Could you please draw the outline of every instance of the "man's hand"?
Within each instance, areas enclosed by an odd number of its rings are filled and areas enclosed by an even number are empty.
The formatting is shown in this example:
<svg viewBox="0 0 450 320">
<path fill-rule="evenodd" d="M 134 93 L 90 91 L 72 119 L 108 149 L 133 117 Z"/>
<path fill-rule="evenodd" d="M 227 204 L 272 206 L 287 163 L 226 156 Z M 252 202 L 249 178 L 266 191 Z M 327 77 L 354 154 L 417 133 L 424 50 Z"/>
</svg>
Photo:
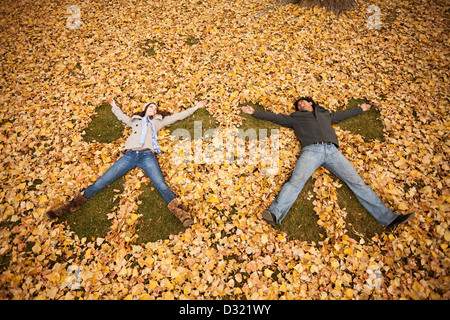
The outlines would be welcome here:
<svg viewBox="0 0 450 320">
<path fill-rule="evenodd" d="M 208 101 L 206 100 L 205 100 L 198 102 L 196 105 L 197 108 L 203 108 L 205 105 L 206 107 L 206 105 Z"/>
<path fill-rule="evenodd" d="M 360 107 L 361 107 L 363 111 L 367 111 L 372 107 L 368 104 L 364 103 L 365 104 L 361 104 Z"/>
<path fill-rule="evenodd" d="M 249 106 L 244 106 L 246 107 L 242 107 L 242 111 L 245 113 L 250 114 L 252 115 L 254 112 L 254 108 Z"/>
</svg>

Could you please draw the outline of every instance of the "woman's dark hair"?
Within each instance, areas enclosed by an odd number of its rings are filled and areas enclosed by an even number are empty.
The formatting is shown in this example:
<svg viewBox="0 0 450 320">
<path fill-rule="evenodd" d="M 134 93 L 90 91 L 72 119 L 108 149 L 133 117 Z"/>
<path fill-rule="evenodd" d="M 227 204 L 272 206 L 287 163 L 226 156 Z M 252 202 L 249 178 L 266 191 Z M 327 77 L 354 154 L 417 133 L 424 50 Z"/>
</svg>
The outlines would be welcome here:
<svg viewBox="0 0 450 320">
<path fill-rule="evenodd" d="M 170 112 L 161 110 L 160 111 L 159 106 L 157 103 L 151 102 L 149 103 L 147 103 L 147 104 L 143 110 L 143 111 L 136 113 L 132 116 L 137 116 L 144 117 L 146 112 L 147 112 L 148 107 L 153 104 L 157 106 L 157 109 L 156 114 L 158 114 L 162 116 L 163 117 L 170 116 L 171 114 Z M 152 115 L 151 120 L 153 117 Z"/>
<path fill-rule="evenodd" d="M 298 110 L 298 103 L 303 100 L 308 101 L 306 102 L 310 102 L 312 103 L 312 107 L 315 109 L 318 104 L 310 97 L 302 97 L 300 98 L 294 102 L 294 109 L 297 110 Z"/>
</svg>

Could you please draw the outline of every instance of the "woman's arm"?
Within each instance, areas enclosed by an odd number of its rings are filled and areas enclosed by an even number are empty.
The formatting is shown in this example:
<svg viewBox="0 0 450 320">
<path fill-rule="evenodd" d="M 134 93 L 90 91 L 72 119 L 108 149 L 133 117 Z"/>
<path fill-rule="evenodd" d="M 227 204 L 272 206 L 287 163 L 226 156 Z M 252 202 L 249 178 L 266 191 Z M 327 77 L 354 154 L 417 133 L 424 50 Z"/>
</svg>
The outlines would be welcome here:
<svg viewBox="0 0 450 320">
<path fill-rule="evenodd" d="M 106 101 L 112 106 L 111 110 L 113 113 L 117 118 L 119 120 L 126 124 L 126 125 L 130 127 L 132 126 L 131 119 L 129 116 L 125 115 L 121 109 L 116 105 L 114 100 L 111 98 L 110 98 Z"/>
<path fill-rule="evenodd" d="M 182 120 L 193 114 L 197 109 L 202 108 L 207 104 L 207 100 L 203 100 L 203 101 L 197 103 L 195 107 L 190 108 L 178 113 L 168 116 L 164 117 L 159 124 L 160 128 L 174 123 L 177 121 Z"/>
</svg>

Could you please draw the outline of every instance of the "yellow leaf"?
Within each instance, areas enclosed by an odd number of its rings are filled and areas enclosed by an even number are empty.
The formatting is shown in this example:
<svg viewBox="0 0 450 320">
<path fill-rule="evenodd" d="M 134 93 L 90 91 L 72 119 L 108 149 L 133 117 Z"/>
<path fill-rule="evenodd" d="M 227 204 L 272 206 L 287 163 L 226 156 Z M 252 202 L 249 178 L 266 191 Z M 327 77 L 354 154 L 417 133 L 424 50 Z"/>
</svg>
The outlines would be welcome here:
<svg viewBox="0 0 450 320">
<path fill-rule="evenodd" d="M 66 123 L 65 121 L 65 125 L 69 128 L 72 129 L 74 126 L 72 122 L 68 121 Z"/>
<path fill-rule="evenodd" d="M 215 194 L 211 194 L 207 201 L 211 203 L 220 203 L 220 202 L 216 195 Z"/>
<path fill-rule="evenodd" d="M 172 292 L 165 292 L 163 295 L 163 299 L 166 300 L 174 300 L 174 296 Z"/>
<path fill-rule="evenodd" d="M 345 294 L 347 298 L 351 299 L 353 296 L 353 289 L 349 288 L 348 287 L 345 291 Z"/>
<path fill-rule="evenodd" d="M 26 184 L 25 182 L 20 184 L 16 187 L 20 190 L 23 190 L 25 188 Z"/>
<path fill-rule="evenodd" d="M 444 236 L 445 241 L 450 242 L 450 231 L 447 231 Z"/>
<path fill-rule="evenodd" d="M 404 211 L 409 209 L 409 205 L 405 202 L 401 202 L 398 206 L 398 210 L 400 210 Z"/>
<path fill-rule="evenodd" d="M 40 195 L 39 200 L 40 204 L 46 203 L 48 200 L 48 198 L 44 195 Z"/>
<path fill-rule="evenodd" d="M 155 289 L 158 285 L 158 282 L 154 280 L 150 280 L 149 283 L 149 289 L 151 290 Z"/>
<path fill-rule="evenodd" d="M 150 299 L 150 295 L 148 293 L 144 293 L 140 295 L 139 299 L 142 300 L 148 300 Z"/>
<path fill-rule="evenodd" d="M 272 275 L 273 273 L 274 272 L 269 269 L 265 269 L 264 273 L 265 277 L 270 278 Z"/>
</svg>

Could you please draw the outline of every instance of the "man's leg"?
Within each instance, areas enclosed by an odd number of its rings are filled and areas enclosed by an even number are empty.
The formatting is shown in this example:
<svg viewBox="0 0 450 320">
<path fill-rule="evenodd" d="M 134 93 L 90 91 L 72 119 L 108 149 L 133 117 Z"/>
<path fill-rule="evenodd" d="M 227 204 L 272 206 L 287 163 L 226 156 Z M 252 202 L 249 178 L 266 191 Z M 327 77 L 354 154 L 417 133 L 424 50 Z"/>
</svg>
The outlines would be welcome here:
<svg viewBox="0 0 450 320">
<path fill-rule="evenodd" d="M 280 192 L 268 209 L 276 216 L 276 223 L 280 223 L 284 218 L 289 210 L 292 206 L 307 181 L 318 167 L 321 165 L 324 159 L 323 145 L 311 145 L 304 148 L 303 149 L 294 169 L 291 178 L 283 186 Z"/>
<path fill-rule="evenodd" d="M 366 209 L 378 222 L 384 226 L 386 226 L 397 218 L 399 215 L 393 212 L 385 206 L 375 193 L 364 181 L 359 175 L 356 170 L 347 158 L 344 157 L 334 145 L 329 145 L 327 149 L 327 153 L 323 167 L 327 169 L 348 185 L 359 201 Z"/>
</svg>

